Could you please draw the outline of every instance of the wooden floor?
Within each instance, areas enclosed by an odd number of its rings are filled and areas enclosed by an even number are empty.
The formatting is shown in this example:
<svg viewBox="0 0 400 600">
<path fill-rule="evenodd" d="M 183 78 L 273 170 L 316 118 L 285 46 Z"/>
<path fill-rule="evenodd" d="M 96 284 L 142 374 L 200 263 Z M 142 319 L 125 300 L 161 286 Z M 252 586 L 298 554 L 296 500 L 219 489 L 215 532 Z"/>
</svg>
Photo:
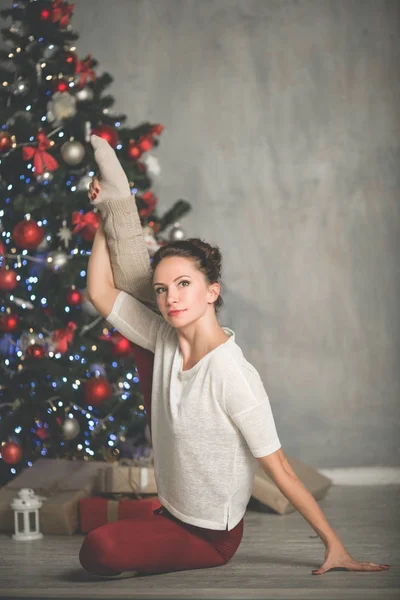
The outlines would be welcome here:
<svg viewBox="0 0 400 600">
<path fill-rule="evenodd" d="M 0 598 L 8 600 L 12 598 L 114 599 L 127 598 L 212 599 L 266 599 L 343 600 L 347 599 L 400 600 L 400 485 L 372 486 L 332 486 L 320 504 L 329 521 L 339 534 L 348 550 L 356 559 L 391 564 L 391 570 L 376 573 L 333 571 L 321 576 L 313 576 L 310 571 L 323 563 L 324 546 L 309 525 L 297 512 L 284 516 L 249 509 L 245 518 L 245 531 L 241 545 L 230 563 L 221 567 L 115 580 L 95 578 L 84 571 L 78 561 L 78 552 L 84 536 L 45 536 L 42 540 L 31 542 L 15 542 L 9 535 L 0 534 Z"/>
</svg>

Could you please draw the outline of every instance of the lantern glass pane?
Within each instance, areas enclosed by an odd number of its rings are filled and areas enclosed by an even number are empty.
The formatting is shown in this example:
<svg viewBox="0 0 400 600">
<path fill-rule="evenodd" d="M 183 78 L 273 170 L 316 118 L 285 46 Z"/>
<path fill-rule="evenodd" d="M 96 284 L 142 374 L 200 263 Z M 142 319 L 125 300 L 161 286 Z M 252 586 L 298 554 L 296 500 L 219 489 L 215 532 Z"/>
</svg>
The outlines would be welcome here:
<svg viewBox="0 0 400 600">
<path fill-rule="evenodd" d="M 29 512 L 29 531 L 36 531 L 36 523 L 35 512 Z"/>
<path fill-rule="evenodd" d="M 22 512 L 17 512 L 17 524 L 18 532 L 23 532 L 24 530 L 24 516 Z"/>
</svg>

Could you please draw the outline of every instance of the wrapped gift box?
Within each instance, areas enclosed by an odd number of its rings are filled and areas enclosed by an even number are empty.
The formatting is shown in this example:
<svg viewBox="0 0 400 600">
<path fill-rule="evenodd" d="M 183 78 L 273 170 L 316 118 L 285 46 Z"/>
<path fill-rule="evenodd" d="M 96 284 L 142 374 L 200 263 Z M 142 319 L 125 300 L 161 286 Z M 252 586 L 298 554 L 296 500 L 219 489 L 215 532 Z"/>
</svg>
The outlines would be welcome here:
<svg viewBox="0 0 400 600">
<path fill-rule="evenodd" d="M 252 497 L 247 508 L 263 511 L 267 507 L 280 514 L 287 514 L 296 510 L 286 497 L 282 493 L 271 478 L 265 473 L 260 464 L 253 480 Z M 331 480 L 316 470 L 297 459 L 287 457 L 288 462 L 297 476 L 316 500 L 323 498 L 329 487 L 333 484 Z"/>
<path fill-rule="evenodd" d="M 117 463 L 107 464 L 106 468 L 99 471 L 96 484 L 96 491 L 100 493 L 115 494 L 121 493 L 124 494 L 157 494 L 157 490 L 154 472 L 154 466 L 149 463 L 144 466 L 140 466 L 133 464 L 125 464 L 121 461 Z"/>
<path fill-rule="evenodd" d="M 74 534 L 79 528 L 79 500 L 94 493 L 98 472 L 109 464 L 104 462 L 59 459 L 49 459 L 43 458 L 36 461 L 32 467 L 27 468 L 0 490 L 0 531 L 11 533 L 14 529 L 14 515 L 10 505 L 11 501 L 16 497 L 18 491 L 23 488 L 32 488 L 37 495 L 42 499 L 43 504 L 39 512 L 40 530 L 45 534 Z"/>
<path fill-rule="evenodd" d="M 120 520 L 136 518 L 141 518 L 150 517 L 155 510 L 162 506 L 156 497 L 145 498 L 141 499 L 121 499 L 121 500 L 95 496 L 90 498 L 83 498 L 79 501 L 80 517 L 80 532 L 86 533 L 102 525 Z"/>
</svg>

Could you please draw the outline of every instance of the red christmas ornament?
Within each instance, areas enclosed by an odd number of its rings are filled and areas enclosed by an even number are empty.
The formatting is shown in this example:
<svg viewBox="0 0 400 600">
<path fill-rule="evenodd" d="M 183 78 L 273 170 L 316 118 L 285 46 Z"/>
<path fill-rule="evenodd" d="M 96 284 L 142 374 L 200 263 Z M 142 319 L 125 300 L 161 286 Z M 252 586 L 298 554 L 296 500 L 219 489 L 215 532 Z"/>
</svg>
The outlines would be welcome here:
<svg viewBox="0 0 400 600">
<path fill-rule="evenodd" d="M 112 355 L 121 357 L 126 356 L 132 353 L 133 347 L 130 341 L 118 332 L 113 332 L 115 333 L 100 336 L 99 339 L 112 343 Z"/>
<path fill-rule="evenodd" d="M 71 289 L 67 294 L 66 299 L 67 303 L 72 306 L 78 306 L 82 304 L 82 294 L 79 290 L 73 289 Z"/>
<path fill-rule="evenodd" d="M 17 285 L 17 276 L 16 272 L 10 269 L 0 269 L 0 290 L 9 291 L 14 290 Z"/>
<path fill-rule="evenodd" d="M 21 447 L 17 444 L 13 442 L 8 442 L 0 446 L 1 456 L 5 463 L 12 465 L 16 464 L 21 461 L 22 455 L 22 451 Z"/>
<path fill-rule="evenodd" d="M 111 126 L 102 124 L 92 130 L 92 134 L 96 135 L 104 139 L 114 148 L 117 146 L 119 138 L 116 129 Z"/>
<path fill-rule="evenodd" d="M 146 152 L 150 150 L 153 146 L 153 141 L 151 137 L 152 136 L 146 136 L 141 138 L 140 137 L 138 145 L 140 149 L 142 152 Z"/>
<path fill-rule="evenodd" d="M 133 140 L 130 140 L 128 144 L 127 151 L 128 157 L 132 159 L 132 160 L 136 160 L 142 155 L 142 151 L 140 149 Z"/>
<path fill-rule="evenodd" d="M 49 436 L 49 434 L 48 429 L 42 426 L 37 429 L 35 433 L 42 441 L 48 438 Z"/>
<path fill-rule="evenodd" d="M 128 356 L 132 351 L 132 345 L 130 341 L 126 338 L 122 336 L 119 337 L 121 338 L 117 340 L 113 345 L 112 350 L 112 354 L 117 357 L 121 357 Z"/>
<path fill-rule="evenodd" d="M 0 153 L 3 152 L 7 152 L 12 146 L 13 141 L 12 140 L 10 135 L 6 132 L 0 132 Z"/>
<path fill-rule="evenodd" d="M 12 234 L 13 240 L 16 245 L 21 248 L 30 250 L 34 250 L 42 241 L 44 237 L 44 231 L 34 220 L 30 219 L 31 220 L 24 220 L 18 223 L 14 228 Z"/>
<path fill-rule="evenodd" d="M 112 394 L 112 387 L 110 383 L 105 378 L 100 377 L 87 380 L 84 385 L 84 396 L 85 402 L 89 405 L 97 407 L 104 401 L 108 399 Z"/>
<path fill-rule="evenodd" d="M 58 92 L 64 92 L 68 90 L 69 88 L 67 80 L 59 79 L 55 82 L 54 86 L 54 90 Z"/>
<path fill-rule="evenodd" d="M 40 19 L 43 20 L 49 20 L 51 16 L 51 11 L 47 9 L 43 9 L 40 13 Z"/>
<path fill-rule="evenodd" d="M 164 130 L 164 126 L 160 124 L 154 124 L 151 129 L 152 134 L 155 135 L 159 136 L 162 132 Z"/>
<path fill-rule="evenodd" d="M 7 314 L 0 317 L 0 329 L 5 332 L 8 333 L 17 329 L 18 325 L 18 316 L 13 314 Z"/>
<path fill-rule="evenodd" d="M 29 357 L 30 356 L 35 359 L 40 360 L 44 358 L 46 352 L 44 347 L 38 344 L 33 344 L 27 347 L 26 353 Z"/>
</svg>

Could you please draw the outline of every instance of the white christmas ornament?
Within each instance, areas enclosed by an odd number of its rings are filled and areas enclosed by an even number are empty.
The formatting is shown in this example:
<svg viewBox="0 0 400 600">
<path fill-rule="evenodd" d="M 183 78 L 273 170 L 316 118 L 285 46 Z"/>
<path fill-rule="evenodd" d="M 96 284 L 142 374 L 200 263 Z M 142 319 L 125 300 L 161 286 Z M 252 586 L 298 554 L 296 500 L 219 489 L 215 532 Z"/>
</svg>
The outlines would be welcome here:
<svg viewBox="0 0 400 600">
<path fill-rule="evenodd" d="M 68 440 L 72 440 L 76 438 L 80 432 L 80 426 L 78 420 L 73 417 L 67 417 L 64 422 L 62 426 L 62 430 L 64 439 Z"/>
<path fill-rule="evenodd" d="M 23 488 L 18 492 L 18 496 L 11 501 L 11 507 L 14 511 L 14 516 L 15 532 L 12 537 L 16 540 L 23 541 L 40 539 L 44 536 L 39 530 L 39 510 L 42 505 L 42 501 L 37 497 L 32 489 L 28 488 Z"/>
<path fill-rule="evenodd" d="M 57 234 L 57 237 L 59 237 L 60 241 L 64 243 L 65 248 L 68 249 L 68 247 L 73 236 L 72 232 L 66 225 L 66 220 L 63 220 L 62 226 L 59 230 Z"/>
<path fill-rule="evenodd" d="M 159 163 L 158 159 L 150 154 L 147 154 L 146 156 L 142 158 L 142 162 L 146 165 L 148 172 L 151 176 L 157 177 L 161 172 L 160 164 Z"/>
<path fill-rule="evenodd" d="M 60 122 L 64 119 L 72 118 L 77 113 L 76 105 L 77 103 L 76 98 L 67 92 L 57 92 L 52 95 L 52 100 L 48 102 L 47 107 L 47 119 L 51 122 L 55 121 Z"/>
<path fill-rule="evenodd" d="M 75 95 L 78 101 L 89 101 L 93 100 L 94 96 L 94 93 L 92 89 L 88 87 L 84 87 L 84 88 L 78 91 Z"/>
</svg>

